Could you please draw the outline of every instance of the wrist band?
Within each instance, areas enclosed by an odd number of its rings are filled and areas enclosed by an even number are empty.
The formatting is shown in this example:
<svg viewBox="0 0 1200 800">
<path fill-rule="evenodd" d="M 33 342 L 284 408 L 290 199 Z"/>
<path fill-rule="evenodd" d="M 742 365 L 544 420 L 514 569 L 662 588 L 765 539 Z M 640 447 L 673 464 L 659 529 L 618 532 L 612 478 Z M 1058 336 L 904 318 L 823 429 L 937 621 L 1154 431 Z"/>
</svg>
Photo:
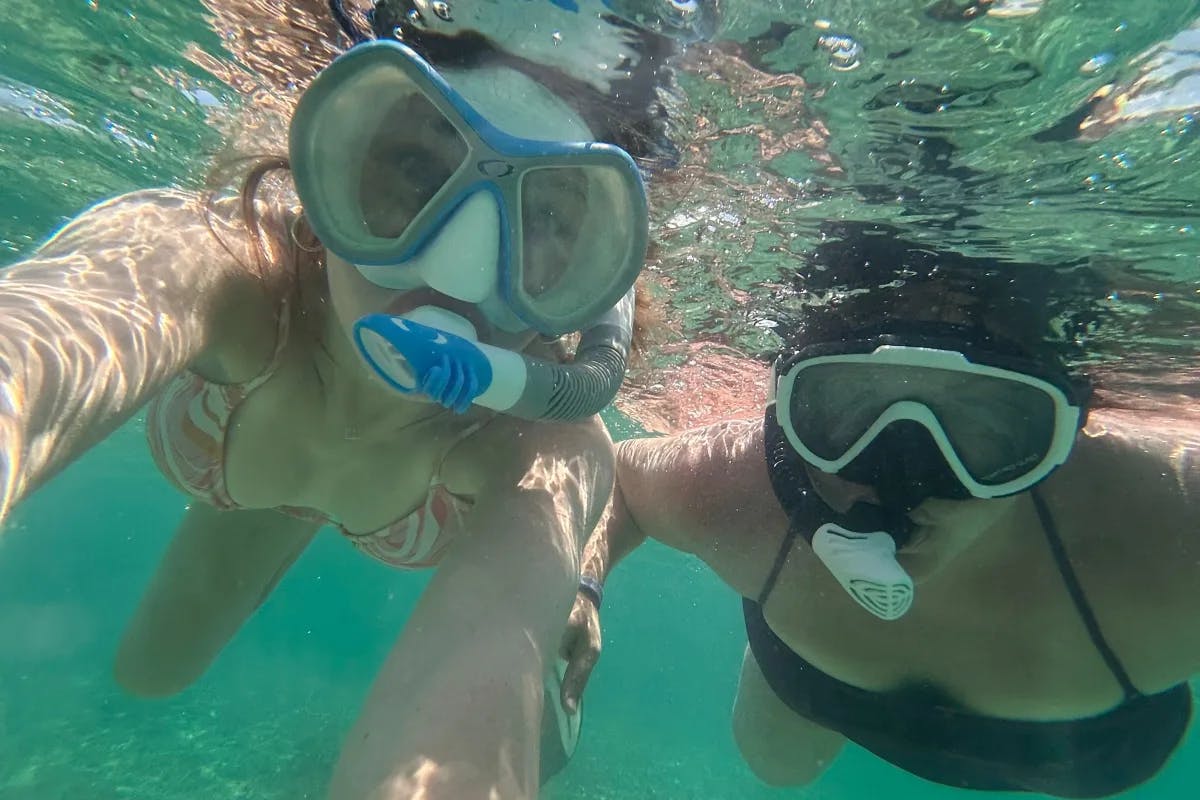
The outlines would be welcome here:
<svg viewBox="0 0 1200 800">
<path fill-rule="evenodd" d="M 603 599 L 603 586 L 599 581 L 590 576 L 582 575 L 580 578 L 578 592 L 587 597 L 594 605 L 599 610 Z"/>
</svg>

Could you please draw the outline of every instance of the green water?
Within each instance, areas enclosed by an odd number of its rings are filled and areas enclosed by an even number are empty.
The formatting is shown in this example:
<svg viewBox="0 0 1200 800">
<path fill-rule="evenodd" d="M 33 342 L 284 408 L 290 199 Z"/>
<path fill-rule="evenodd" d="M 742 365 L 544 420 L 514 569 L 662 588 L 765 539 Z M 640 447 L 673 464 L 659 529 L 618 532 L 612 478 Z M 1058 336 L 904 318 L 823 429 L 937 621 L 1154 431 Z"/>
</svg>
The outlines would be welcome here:
<svg viewBox="0 0 1200 800">
<path fill-rule="evenodd" d="M 319 538 L 200 682 L 172 700 L 140 701 L 122 695 L 109 675 L 116 641 L 183 510 L 184 501 L 157 476 L 136 423 L 120 431 L 17 510 L 0 545 L 0 800 L 152 800 L 321 798 L 340 744 L 379 665 L 425 581 L 421 574 L 397 574 L 364 558 L 333 534 Z M 744 641 L 739 600 L 691 559 L 651 544 L 635 554 L 609 581 L 605 611 L 605 654 L 587 692 L 584 733 L 575 758 L 542 795 L 549 800 L 693 800 L 765 800 L 782 797 L 950 800 L 974 796 L 918 780 L 849 745 L 821 781 L 805 791 L 763 787 L 741 763 L 729 730 L 729 717 Z M 1200 774 L 1200 738 L 1193 734 L 1158 777 L 1123 797 L 1158 800 L 1193 797 Z"/>
<path fill-rule="evenodd" d="M 153 469 L 136 419 L 18 508 L 0 538 L 0 800 L 246 798 L 321 798 L 341 741 L 384 654 L 395 638 L 427 577 L 390 571 L 360 556 L 334 535 L 321 536 L 202 680 L 175 699 L 143 702 L 121 695 L 109 674 L 117 638 L 186 504 Z M 224 64 L 233 63 L 210 19 L 214 7 L 259 9 L 270 3 L 51 2 L 9 5 L 0 41 L 0 243 L 14 260 L 66 218 L 100 198 L 135 187 L 198 181 L 221 138 L 206 121 L 207 106 L 234 102 L 236 91 L 183 54 L 192 45 Z M 604 613 L 606 653 L 588 691 L 584 736 L 575 759 L 543 796 L 557 798 L 935 798 L 965 795 L 915 779 L 851 747 L 813 788 L 787 792 L 765 788 L 741 765 L 729 729 L 729 713 L 744 641 L 738 600 L 695 561 L 650 544 L 611 579 Z M 782 252 L 799 252 L 814 240 L 821 219 L 870 217 L 918 229 L 912 209 L 867 198 L 847 185 L 900 183 L 905 173 L 861 157 L 862 141 L 835 127 L 830 147 L 852 167 L 844 178 L 822 174 L 809 151 L 798 147 L 767 166 L 740 126 L 769 108 L 707 74 L 700 60 L 680 76 L 693 110 L 704 109 L 719 131 L 687 158 L 708 170 L 692 174 L 694 192 L 661 197 L 655 213 L 669 268 L 685 285 L 671 303 L 686 333 L 765 352 L 771 345 L 731 290 L 759 292 L 786 268 Z M 1160 352 L 1183 352 L 1179 326 L 1150 324 L 1196 298 L 1196 245 L 1190 238 L 1161 240 L 1138 228 L 1151 256 L 1142 264 L 1126 236 L 1120 283 L 1136 273 L 1155 275 L 1164 298 L 1128 300 L 1138 324 L 1124 341 L 1157 341 Z M 747 3 L 731 6 L 726 35 L 743 39 L 759 32 L 763 19 L 828 17 L 866 42 L 868 59 L 903 33 L 880 19 L 889 3 Z M 1047 118 L 1085 93 L 1074 62 L 1099 49 L 1112 20 L 1098 12 L 1078 31 L 1078 45 L 1048 95 L 1011 102 Z M 1147 226 L 1185 228 L 1195 210 L 1171 202 L 1181 190 L 1162 184 L 1162 172 L 1149 168 L 1116 191 L 1126 204 L 1152 210 L 1138 219 Z M 1126 796 L 1157 799 L 1193 797 L 1200 772 L 1200 744 L 1194 734 L 1157 778 Z M 1194 3 L 1140 5 L 1126 55 L 1179 29 L 1196 15 Z M 960 201 L 1031 213 L 1015 169 L 994 169 Z M 1128 147 L 1185 157 L 1184 166 L 1195 170 L 1195 135 L 1163 141 L 1157 130 L 1126 133 Z M 1046 260 L 1079 247 L 1092 216 L 1037 217 L 1063 235 Z M 854 104 L 841 109 L 831 93 L 803 113 L 838 119 L 863 108 L 863 86 L 853 86 Z M 1007 39 L 1003 29 L 990 33 L 993 52 L 1038 52 L 1034 34 Z M 811 44 L 795 33 L 768 62 L 812 60 Z M 995 242 L 1031 218 L 992 215 Z M 1013 154 L 970 151 L 999 164 L 1029 156 L 1014 138 Z M 926 70 L 945 69 L 950 56 L 934 48 Z M 1106 151 L 1112 141 L 1085 147 L 1081 162 Z M 786 194 L 787 187 L 807 182 L 811 195 Z M 1075 186 L 1077 175 L 1064 167 L 1061 187 Z M 1183 187 L 1196 191 L 1195 171 L 1184 174 Z M 1042 152 L 1057 165 L 1071 160 Z M 1189 253 L 1187 264 L 1166 255 Z"/>
</svg>

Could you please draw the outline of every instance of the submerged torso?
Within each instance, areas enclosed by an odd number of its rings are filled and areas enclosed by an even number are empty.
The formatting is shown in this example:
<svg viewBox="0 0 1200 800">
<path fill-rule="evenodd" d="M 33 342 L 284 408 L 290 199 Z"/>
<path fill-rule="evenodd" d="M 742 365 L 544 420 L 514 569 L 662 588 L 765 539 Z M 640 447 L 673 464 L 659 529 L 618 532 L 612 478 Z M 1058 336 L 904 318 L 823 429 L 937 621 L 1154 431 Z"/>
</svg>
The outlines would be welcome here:
<svg viewBox="0 0 1200 800">
<path fill-rule="evenodd" d="M 932 683 L 970 710 L 986 715 L 1022 719 L 1069 719 L 1097 714 L 1120 703 L 1124 693 L 1091 638 L 1057 565 L 1028 493 L 1004 502 L 1009 506 L 954 559 L 917 586 L 914 606 L 901 620 L 878 621 L 854 603 L 802 541 L 795 544 L 766 605 L 766 618 L 777 635 L 800 656 L 831 676 L 860 688 L 881 691 Z M 1040 487 L 1068 558 L 1101 631 L 1140 692 L 1155 693 L 1187 679 L 1200 663 L 1200 635 L 1194 624 L 1200 599 L 1191 589 L 1200 583 L 1200 521 L 1188 510 L 1178 477 L 1134 435 L 1081 436 L 1071 460 Z M 760 531 L 749 554 L 718 548 L 704 555 L 712 566 L 744 594 L 755 598 L 782 542 L 787 524 L 778 508 L 759 511 Z M 923 532 L 929 543 L 943 543 L 953 529 L 918 531 L 917 549 Z"/>
<path fill-rule="evenodd" d="M 423 566 L 436 560 L 472 504 L 467 487 L 457 486 L 452 470 L 444 469 L 449 452 L 495 418 L 492 412 L 474 410 L 459 416 L 437 406 L 369 392 L 360 396 L 331 387 L 337 371 L 310 325 L 301 324 L 304 315 L 291 315 L 277 327 L 278 347 L 258 373 L 246 381 L 225 384 L 191 372 L 178 375 L 152 403 L 147 421 L 151 447 L 163 472 L 185 492 L 223 508 L 268 508 L 334 525 L 367 554 L 394 566 Z"/>
</svg>

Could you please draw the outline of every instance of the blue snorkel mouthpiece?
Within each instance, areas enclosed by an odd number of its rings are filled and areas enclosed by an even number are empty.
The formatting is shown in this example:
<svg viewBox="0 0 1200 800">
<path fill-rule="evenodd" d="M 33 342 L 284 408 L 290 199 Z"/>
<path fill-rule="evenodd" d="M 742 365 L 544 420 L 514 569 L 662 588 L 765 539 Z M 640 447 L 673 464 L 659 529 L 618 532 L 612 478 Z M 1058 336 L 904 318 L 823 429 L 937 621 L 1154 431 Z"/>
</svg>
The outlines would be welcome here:
<svg viewBox="0 0 1200 800">
<path fill-rule="evenodd" d="M 474 327 L 461 316 L 440 307 L 425 306 L 400 316 L 373 313 L 356 321 L 353 338 L 363 359 L 384 382 L 403 395 L 421 394 L 461 414 L 473 404 L 530 420 L 576 420 L 596 414 L 613 400 L 624 378 L 632 332 L 634 293 L 632 287 L 620 302 L 584 331 L 572 362 L 560 364 L 546 361 L 479 342 Z"/>
<path fill-rule="evenodd" d="M 372 314 L 359 319 L 354 326 L 354 337 L 360 353 L 381 379 L 394 389 L 406 395 L 421 394 L 458 413 L 464 413 L 474 402 L 504 412 L 519 400 L 524 383 L 525 366 L 521 355 L 479 342 L 474 327 L 458 314 L 427 305 L 402 316 Z"/>
<path fill-rule="evenodd" d="M 355 337 L 360 351 L 382 379 L 399 392 L 406 394 L 423 394 L 458 413 L 463 413 L 492 383 L 493 371 L 490 363 L 477 344 L 465 338 L 401 317 L 378 314 L 360 319 L 355 327 Z"/>
</svg>

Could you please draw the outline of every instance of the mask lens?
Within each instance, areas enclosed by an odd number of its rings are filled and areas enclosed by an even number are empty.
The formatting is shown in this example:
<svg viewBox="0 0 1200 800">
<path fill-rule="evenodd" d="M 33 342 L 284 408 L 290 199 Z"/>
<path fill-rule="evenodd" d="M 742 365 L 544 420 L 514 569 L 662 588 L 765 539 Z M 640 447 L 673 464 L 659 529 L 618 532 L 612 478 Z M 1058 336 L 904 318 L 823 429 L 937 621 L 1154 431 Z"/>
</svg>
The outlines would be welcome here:
<svg viewBox="0 0 1200 800">
<path fill-rule="evenodd" d="M 1038 466 L 1047 457 L 1053 442 L 1057 423 L 1054 399 L 1044 390 L 1017 380 L 966 374 L 957 377 L 951 374 L 942 376 L 946 384 L 945 394 L 938 393 L 939 400 L 929 404 L 966 471 L 981 485 L 998 485 L 1017 478 Z"/>
<path fill-rule="evenodd" d="M 360 169 L 358 206 L 362 217 L 361 223 L 368 236 L 389 239 L 398 238 L 448 181 L 467 156 L 467 146 L 454 127 L 424 95 L 412 93 L 395 96 L 377 132 L 367 144 Z"/>
<path fill-rule="evenodd" d="M 468 157 L 468 145 L 450 121 L 396 63 L 383 59 L 340 74 L 331 84 L 315 83 L 302 101 L 293 130 L 293 163 L 305 208 L 326 245 L 353 262 L 384 263 L 396 256 L 396 240 L 404 235 Z"/>
<path fill-rule="evenodd" d="M 932 412 L 966 471 L 981 485 L 999 485 L 1034 469 L 1049 453 L 1057 423 L 1054 398 L 1043 389 L 1019 380 L 964 371 L 904 365 L 843 362 L 820 364 L 799 370 L 793 384 L 789 415 L 796 437 L 818 457 L 832 461 L 842 457 L 893 404 L 908 401 L 923 405 Z"/>
<path fill-rule="evenodd" d="M 896 399 L 894 393 L 878 393 L 869 382 L 872 371 L 880 369 L 869 365 L 850 363 L 836 364 L 830 363 L 805 367 L 797 372 L 792 386 L 789 419 L 797 438 L 818 457 L 831 461 L 838 459 L 856 442 Z"/>
<path fill-rule="evenodd" d="M 522 257 L 519 266 L 519 290 L 524 301 L 549 323 L 572 330 L 611 307 L 627 288 L 635 271 L 627 268 L 637 255 L 630 251 L 637 238 L 633 226 L 637 218 L 631 199 L 627 176 L 613 166 L 591 165 L 587 166 L 550 166 L 531 169 L 522 176 L 520 191 Z"/>
</svg>

